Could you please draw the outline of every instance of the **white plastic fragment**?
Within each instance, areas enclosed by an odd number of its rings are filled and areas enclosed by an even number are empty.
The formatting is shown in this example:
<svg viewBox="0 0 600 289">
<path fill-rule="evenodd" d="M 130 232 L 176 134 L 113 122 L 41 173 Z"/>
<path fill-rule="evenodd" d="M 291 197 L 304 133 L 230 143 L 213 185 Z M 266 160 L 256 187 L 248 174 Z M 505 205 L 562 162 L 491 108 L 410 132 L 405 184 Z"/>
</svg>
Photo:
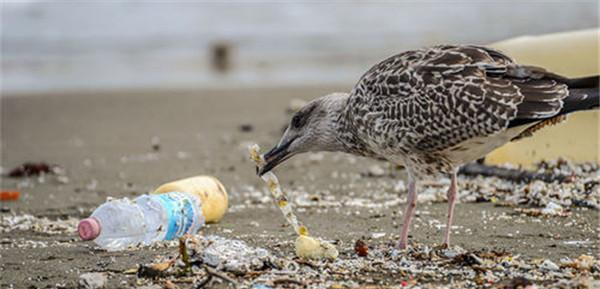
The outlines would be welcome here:
<svg viewBox="0 0 600 289">
<path fill-rule="evenodd" d="M 539 265 L 540 269 L 550 271 L 556 271 L 560 270 L 560 267 L 553 262 L 547 259 L 546 259 Z"/>
<path fill-rule="evenodd" d="M 222 268 L 226 271 L 242 274 L 252 270 L 258 270 L 264 267 L 265 264 L 271 256 L 270 252 L 265 249 L 252 247 L 248 245 L 244 241 L 232 239 L 228 239 L 217 236 L 208 236 L 207 238 L 211 243 L 204 251 L 202 257 L 203 261 L 207 264 L 214 267 Z"/>
<path fill-rule="evenodd" d="M 547 215 L 560 215 L 563 211 L 563 207 L 560 205 L 553 202 L 551 202 L 547 204 L 546 207 L 541 210 L 542 214 Z"/>
<path fill-rule="evenodd" d="M 106 283 L 107 281 L 107 277 L 106 273 L 84 273 L 79 276 L 79 287 L 85 289 L 94 289 L 105 288 Z"/>
</svg>

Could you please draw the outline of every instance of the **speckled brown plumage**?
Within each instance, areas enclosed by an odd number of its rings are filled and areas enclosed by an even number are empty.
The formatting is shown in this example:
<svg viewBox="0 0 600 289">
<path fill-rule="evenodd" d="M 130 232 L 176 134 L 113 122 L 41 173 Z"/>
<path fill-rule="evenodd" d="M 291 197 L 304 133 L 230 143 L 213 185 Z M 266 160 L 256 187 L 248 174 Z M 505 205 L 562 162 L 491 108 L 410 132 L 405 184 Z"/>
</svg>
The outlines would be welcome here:
<svg viewBox="0 0 600 289">
<path fill-rule="evenodd" d="M 405 52 L 391 57 L 374 66 L 362 76 L 351 92 L 346 108 L 340 120 L 348 129 L 357 143 L 378 155 L 389 159 L 394 158 L 414 166 L 413 173 L 449 173 L 464 160 L 456 160 L 448 156 L 448 150 L 461 151 L 469 148 L 456 147 L 471 139 L 494 135 L 506 130 L 514 119 L 543 119 L 557 114 L 569 92 L 561 77 L 536 67 L 518 65 L 511 58 L 496 50 L 478 46 L 456 46 L 446 45 Z"/>
</svg>

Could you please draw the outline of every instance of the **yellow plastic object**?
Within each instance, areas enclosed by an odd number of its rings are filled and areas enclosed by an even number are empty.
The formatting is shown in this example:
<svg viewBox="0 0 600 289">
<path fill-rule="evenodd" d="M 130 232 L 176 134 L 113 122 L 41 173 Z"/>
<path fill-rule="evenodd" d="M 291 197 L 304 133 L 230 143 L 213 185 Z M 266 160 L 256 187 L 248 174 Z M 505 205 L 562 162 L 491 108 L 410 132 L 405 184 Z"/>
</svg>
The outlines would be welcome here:
<svg viewBox="0 0 600 289">
<path fill-rule="evenodd" d="M 179 180 L 164 184 L 157 188 L 153 193 L 160 194 L 160 193 L 177 192 L 185 192 L 195 195 L 201 199 L 202 211 L 207 223 L 216 223 L 221 219 L 227 210 L 228 206 L 228 195 L 222 183 L 216 178 L 209 176 L 197 176 Z"/>
<path fill-rule="evenodd" d="M 505 145 L 489 154 L 486 158 L 486 163 L 497 164 L 509 163 L 520 164 L 527 167 L 542 160 L 555 159 L 561 157 L 569 159 L 575 162 L 600 162 L 600 113 L 596 110 L 575 113 L 571 114 L 566 121 L 558 125 L 546 127 L 534 133 L 533 137 L 527 138 Z M 539 36 L 524 36 L 489 45 L 504 52 L 515 59 L 518 63 L 539 66 L 555 73 L 569 77 L 580 77 L 600 74 L 599 63 L 599 47 L 600 29 L 595 29 L 551 34 Z"/>
<path fill-rule="evenodd" d="M 335 246 L 327 242 L 316 239 L 309 236 L 300 235 L 296 240 L 295 245 L 296 256 L 303 258 L 321 260 L 321 259 L 334 260 L 338 257 L 339 254 Z"/>
</svg>

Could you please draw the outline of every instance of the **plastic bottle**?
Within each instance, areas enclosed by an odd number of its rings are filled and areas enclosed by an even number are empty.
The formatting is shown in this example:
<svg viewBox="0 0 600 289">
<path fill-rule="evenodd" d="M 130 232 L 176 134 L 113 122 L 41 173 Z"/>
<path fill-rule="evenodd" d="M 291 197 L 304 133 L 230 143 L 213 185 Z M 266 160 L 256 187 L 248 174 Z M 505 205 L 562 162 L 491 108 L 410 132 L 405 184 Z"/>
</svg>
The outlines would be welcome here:
<svg viewBox="0 0 600 289">
<path fill-rule="evenodd" d="M 116 250 L 124 248 L 130 245 L 139 243 L 147 245 L 160 240 L 171 240 L 188 233 L 195 233 L 207 222 L 216 222 L 222 217 L 227 208 L 227 194 L 221 183 L 216 178 L 201 176 L 181 180 L 166 184 L 158 188 L 154 193 L 140 196 L 133 200 L 126 198 L 108 201 L 96 209 L 90 217 L 79 222 L 78 229 L 81 240 L 92 240 L 101 247 L 110 250 Z"/>
</svg>

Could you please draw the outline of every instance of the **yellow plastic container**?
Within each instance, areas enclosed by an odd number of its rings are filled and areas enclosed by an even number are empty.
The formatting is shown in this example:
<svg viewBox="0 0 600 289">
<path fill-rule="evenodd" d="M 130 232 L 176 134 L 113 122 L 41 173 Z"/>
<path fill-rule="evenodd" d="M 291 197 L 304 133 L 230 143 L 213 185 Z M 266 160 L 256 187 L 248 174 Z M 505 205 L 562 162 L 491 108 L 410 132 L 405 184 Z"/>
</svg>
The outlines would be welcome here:
<svg viewBox="0 0 600 289">
<path fill-rule="evenodd" d="M 591 111 L 577 112 L 569 115 L 567 121 L 555 126 L 546 127 L 534 133 L 532 137 L 509 143 L 490 153 L 486 158 L 486 162 L 492 164 L 514 163 L 522 165 L 526 167 L 543 160 L 554 159 L 561 157 L 569 159 L 575 162 L 600 162 L 600 113 L 597 109 Z M 498 49 L 506 53 L 522 64 L 534 65 L 543 67 L 550 71 L 569 77 L 580 77 L 600 74 L 600 55 L 599 50 L 600 29 L 585 30 L 550 34 L 538 36 L 525 36 L 491 44 L 490 46 Z"/>
<path fill-rule="evenodd" d="M 202 210 L 204 216 L 207 223 L 216 223 L 221 219 L 227 210 L 228 206 L 228 196 L 226 190 L 221 182 L 217 179 L 211 176 L 197 176 L 193 177 L 182 179 L 164 184 L 157 188 L 153 193 L 158 194 L 172 192 L 184 192 L 192 194 L 200 198 Z"/>
</svg>

